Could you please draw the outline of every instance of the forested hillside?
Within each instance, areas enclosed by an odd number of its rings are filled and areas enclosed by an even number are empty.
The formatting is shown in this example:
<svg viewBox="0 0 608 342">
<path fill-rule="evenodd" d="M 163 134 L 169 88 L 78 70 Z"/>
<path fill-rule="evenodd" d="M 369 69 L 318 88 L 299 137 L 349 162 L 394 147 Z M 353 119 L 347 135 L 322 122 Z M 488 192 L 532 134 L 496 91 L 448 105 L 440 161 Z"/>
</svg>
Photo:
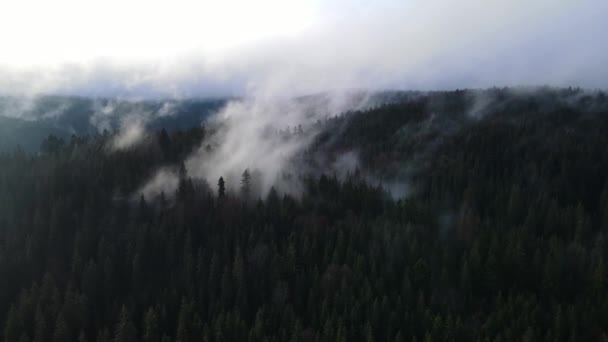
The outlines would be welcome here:
<svg viewBox="0 0 608 342">
<path fill-rule="evenodd" d="M 314 141 L 298 155 L 301 173 L 289 176 L 301 184 L 299 192 L 255 192 L 250 170 L 244 170 L 240 184 L 226 184 L 222 178 L 211 184 L 188 174 L 183 161 L 215 133 L 207 127 L 149 132 L 143 143 L 117 152 L 107 148 L 112 134 L 75 135 L 70 139 L 52 136 L 43 141 L 39 154 L 18 149 L 0 154 L 0 318 L 4 341 L 503 341 L 608 341 L 608 246 L 605 235 L 608 230 L 608 99 L 604 93 L 567 89 L 543 89 L 532 92 L 492 89 L 484 91 L 411 93 L 392 103 L 340 114 L 293 134 L 314 134 Z M 160 167 L 176 169 L 180 180 L 175 192 L 145 198 L 138 191 Z M 356 168 L 345 171 L 322 164 L 356 153 Z M 391 187 L 402 183 L 410 190 L 396 197 Z"/>
<path fill-rule="evenodd" d="M 143 125 L 152 129 L 185 130 L 191 127 L 200 125 L 206 118 L 225 104 L 228 99 L 207 99 L 175 100 L 127 100 L 107 98 L 92 98 L 60 96 L 14 97 L 0 96 L 0 151 L 4 152 L 13 150 L 17 145 L 29 153 L 35 153 L 43 140 L 50 134 L 66 139 L 73 135 L 80 136 L 101 133 L 105 130 L 110 132 L 117 131 L 127 122 L 137 120 Z"/>
</svg>

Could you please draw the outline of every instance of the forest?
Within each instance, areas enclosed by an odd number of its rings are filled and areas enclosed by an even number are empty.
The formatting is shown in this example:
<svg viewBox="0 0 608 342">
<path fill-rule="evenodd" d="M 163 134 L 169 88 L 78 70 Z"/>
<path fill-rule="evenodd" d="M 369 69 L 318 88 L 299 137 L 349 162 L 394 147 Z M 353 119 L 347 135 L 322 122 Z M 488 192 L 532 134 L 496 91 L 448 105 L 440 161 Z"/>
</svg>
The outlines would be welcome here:
<svg viewBox="0 0 608 342">
<path fill-rule="evenodd" d="M 66 136 L 49 135 L 35 152 L 18 147 L 0 153 L 0 340 L 6 341 L 152 342 L 235 341 L 608 341 L 608 241 L 608 97 L 601 91 L 544 88 L 533 90 L 497 89 L 407 93 L 392 101 L 337 114 L 288 135 L 314 133 L 313 142 L 298 154 L 299 174 L 285 175 L 300 185 L 298 193 L 275 188 L 263 193 L 256 189 L 256 170 L 237 170 L 243 177 L 237 182 L 222 178 L 209 182 L 190 175 L 183 161 L 214 136 L 214 128 L 196 125 L 171 129 L 153 127 L 143 143 L 116 152 L 107 148 L 113 132 Z M 176 191 L 147 197 L 137 191 L 162 166 L 176 169 L 180 179 Z M 359 159 L 355 168 L 342 173 L 321 163 L 355 151 Z M 402 182 L 408 191 L 397 196 L 391 187 Z"/>
</svg>

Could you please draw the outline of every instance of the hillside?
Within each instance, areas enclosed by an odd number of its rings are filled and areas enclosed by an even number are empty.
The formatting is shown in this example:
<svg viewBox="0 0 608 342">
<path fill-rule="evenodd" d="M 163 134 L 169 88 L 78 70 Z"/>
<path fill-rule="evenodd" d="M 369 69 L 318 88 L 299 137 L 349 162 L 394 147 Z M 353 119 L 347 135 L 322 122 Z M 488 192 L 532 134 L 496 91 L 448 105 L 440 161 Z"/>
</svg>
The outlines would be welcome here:
<svg viewBox="0 0 608 342">
<path fill-rule="evenodd" d="M 311 141 L 291 158 L 276 187 L 264 192 L 257 185 L 262 170 L 236 170 L 242 179 L 208 181 L 191 173 L 188 161 L 200 149 L 213 151 L 222 127 L 204 125 L 175 130 L 149 129 L 141 143 L 119 151 L 108 149 L 114 134 L 46 139 L 39 154 L 20 151 L 0 154 L 0 294 L 0 316 L 5 340 L 100 341 L 491 341 L 597 341 L 608 338 L 608 242 L 608 99 L 603 92 L 544 88 L 532 90 L 500 89 L 407 93 L 388 103 L 336 114 L 312 124 L 269 135 L 283 142 Z M 166 190 L 143 196 L 146 184 Z M 167 184 L 172 173 L 177 175 L 174 192 Z"/>
<path fill-rule="evenodd" d="M 72 135 L 78 136 L 100 134 L 105 130 L 112 132 L 119 130 L 124 120 L 136 119 L 142 121 L 149 129 L 165 129 L 171 131 L 190 128 L 199 125 L 210 115 L 226 104 L 227 99 L 211 99 L 169 100 L 165 101 L 155 100 L 146 100 L 130 101 L 117 99 L 56 96 L 40 96 L 29 98 L 0 96 L 0 151 L 10 151 L 18 145 L 30 152 L 34 152 L 38 150 L 43 139 L 51 134 L 68 139 Z"/>
</svg>

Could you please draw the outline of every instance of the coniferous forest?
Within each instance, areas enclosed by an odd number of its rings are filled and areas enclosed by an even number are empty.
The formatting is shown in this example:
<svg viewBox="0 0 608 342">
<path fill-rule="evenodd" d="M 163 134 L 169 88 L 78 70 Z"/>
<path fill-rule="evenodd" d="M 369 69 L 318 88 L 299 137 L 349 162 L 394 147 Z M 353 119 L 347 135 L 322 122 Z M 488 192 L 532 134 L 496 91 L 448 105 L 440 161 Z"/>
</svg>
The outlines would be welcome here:
<svg viewBox="0 0 608 342">
<path fill-rule="evenodd" d="M 238 170 L 241 180 L 220 179 L 209 182 L 190 175 L 183 161 L 213 136 L 214 129 L 205 125 L 166 131 L 163 127 L 148 131 L 144 142 L 127 149 L 112 152 L 107 147 L 114 134 L 76 134 L 71 137 L 48 136 L 35 153 L 18 148 L 0 154 L 0 321 L 3 341 L 157 342 L 226 341 L 608 341 L 608 98 L 604 93 L 569 89 L 544 89 L 526 92 L 503 89 L 407 94 L 391 102 L 340 114 L 308 126 L 283 131 L 282 140 L 309 134 L 315 137 L 293 163 L 303 163 L 300 174 L 283 175 L 300 185 L 295 192 L 274 188 L 264 192 L 256 191 L 256 170 Z M 175 192 L 146 197 L 137 190 L 162 166 L 176 169 L 180 180 Z M 331 160 L 355 150 L 359 159 L 356 167 L 343 173 L 320 165 L 319 160 Z M 397 196 L 392 188 L 398 181 L 407 185 L 408 192 Z"/>
</svg>

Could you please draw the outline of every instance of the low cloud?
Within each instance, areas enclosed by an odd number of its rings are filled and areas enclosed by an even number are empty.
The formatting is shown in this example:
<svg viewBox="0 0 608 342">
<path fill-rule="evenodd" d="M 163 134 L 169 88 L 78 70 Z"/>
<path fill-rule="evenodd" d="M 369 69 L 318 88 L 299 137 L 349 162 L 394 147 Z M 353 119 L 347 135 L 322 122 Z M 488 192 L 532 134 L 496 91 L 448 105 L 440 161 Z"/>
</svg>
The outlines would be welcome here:
<svg viewBox="0 0 608 342">
<path fill-rule="evenodd" d="M 347 110 L 364 106 L 365 101 L 352 96 L 352 89 L 443 89 L 471 87 L 538 85 L 606 87 L 608 78 L 608 49 L 602 43 L 607 28 L 608 2 L 601 0 L 484 1 L 480 0 L 446 1 L 435 0 L 425 1 L 293 1 L 287 5 L 279 1 L 264 0 L 253 5 L 246 1 L 210 2 L 185 1 L 180 6 L 168 1 L 127 3 L 113 0 L 108 3 L 95 2 L 86 8 L 76 2 L 62 0 L 52 6 L 41 4 L 35 12 L 46 15 L 28 20 L 8 20 L 0 23 L 0 39 L 6 52 L 0 58 L 0 93 L 30 97 L 37 94 L 52 93 L 121 98 L 136 101 L 152 98 L 173 98 L 239 96 L 242 100 L 232 101 L 217 113 L 209 125 L 214 134 L 186 162 L 189 175 L 207 180 L 213 185 L 221 175 L 226 179 L 229 190 L 238 187 L 240 174 L 246 169 L 260 171 L 260 189 L 264 193 L 300 171 L 294 162 L 315 136 L 315 122 Z M 170 115 L 172 109 L 169 103 L 153 113 L 143 110 L 120 111 L 119 130 L 112 144 L 114 150 L 126 149 L 142 140 L 149 117 Z M 116 103 L 100 105 L 90 124 L 102 130 L 112 126 Z M 15 2 L 11 10 L 26 19 L 34 10 Z M 322 93 L 329 94 L 321 100 L 302 101 L 299 95 Z M 476 117 L 483 115 L 484 99 L 476 99 L 479 108 L 474 108 L 469 115 Z M 115 17 L 109 25 L 97 18 Z M 41 30 L 46 22 L 48 31 Z"/>
<path fill-rule="evenodd" d="M 297 191 L 297 178 L 302 172 L 302 163 L 296 159 L 310 143 L 317 133 L 315 122 L 354 108 L 361 108 L 369 99 L 365 96 L 341 93 L 307 98 L 287 98 L 260 96 L 231 102 L 217 114 L 208 125 L 215 133 L 187 160 L 186 165 L 190 176 L 206 179 L 209 184 L 215 184 L 220 177 L 226 179 L 228 190 L 238 190 L 241 174 L 247 169 L 259 175 L 256 186 L 262 196 L 273 186 L 285 191 Z"/>
<path fill-rule="evenodd" d="M 256 21 L 229 15 L 228 7 L 197 7 L 197 2 L 185 2 L 181 7 L 169 2 L 149 4 L 150 17 L 127 17 L 140 12 L 118 2 L 99 7 L 99 11 L 113 10 L 122 13 L 117 24 L 123 31 L 88 27 L 86 22 L 80 23 L 82 32 L 91 31 L 90 40 L 83 38 L 91 53 L 80 57 L 68 47 L 75 45 L 68 36 L 49 37 L 48 42 L 30 32 L 19 42 L 19 28 L 26 30 L 25 24 L 35 27 L 36 23 L 7 22 L 0 33 L 8 57 L 0 60 L 0 93 L 13 94 L 59 93 L 97 96 L 150 97 L 234 96 L 264 93 L 287 96 L 337 89 L 359 88 L 376 89 L 382 88 L 435 89 L 513 85 L 571 85 L 592 88 L 606 88 L 608 49 L 600 43 L 608 26 L 605 22 L 608 4 L 600 0 L 567 1 L 563 0 L 516 1 L 398 1 L 380 0 L 372 4 L 359 1 L 310 2 L 298 1 L 293 4 L 297 11 L 273 1 L 265 1 L 249 10 Z M 48 46 L 50 60 L 32 58 L 37 44 Z M 198 13 L 208 20 L 188 21 L 191 12 Z M 148 53 L 144 56 L 136 55 L 138 42 Z M 170 13 L 174 15 L 175 25 L 164 25 Z M 237 1 L 230 6 L 252 7 Z M 124 45 L 122 40 L 132 36 L 135 40 Z M 20 55 L 31 62 L 18 64 Z M 18 51 L 29 45 L 33 50 Z M 222 15 L 222 21 L 214 20 L 217 15 Z"/>
<path fill-rule="evenodd" d="M 136 193 L 142 195 L 146 198 L 149 199 L 155 198 L 163 194 L 168 198 L 172 197 L 179 184 L 179 179 L 175 171 L 169 168 L 162 168 L 156 172 L 152 178 Z"/>
<path fill-rule="evenodd" d="M 112 141 L 111 146 L 113 150 L 123 150 L 131 147 L 135 145 L 143 140 L 145 136 L 145 130 L 143 118 L 135 116 L 130 116 L 123 119 L 120 129 Z"/>
</svg>

